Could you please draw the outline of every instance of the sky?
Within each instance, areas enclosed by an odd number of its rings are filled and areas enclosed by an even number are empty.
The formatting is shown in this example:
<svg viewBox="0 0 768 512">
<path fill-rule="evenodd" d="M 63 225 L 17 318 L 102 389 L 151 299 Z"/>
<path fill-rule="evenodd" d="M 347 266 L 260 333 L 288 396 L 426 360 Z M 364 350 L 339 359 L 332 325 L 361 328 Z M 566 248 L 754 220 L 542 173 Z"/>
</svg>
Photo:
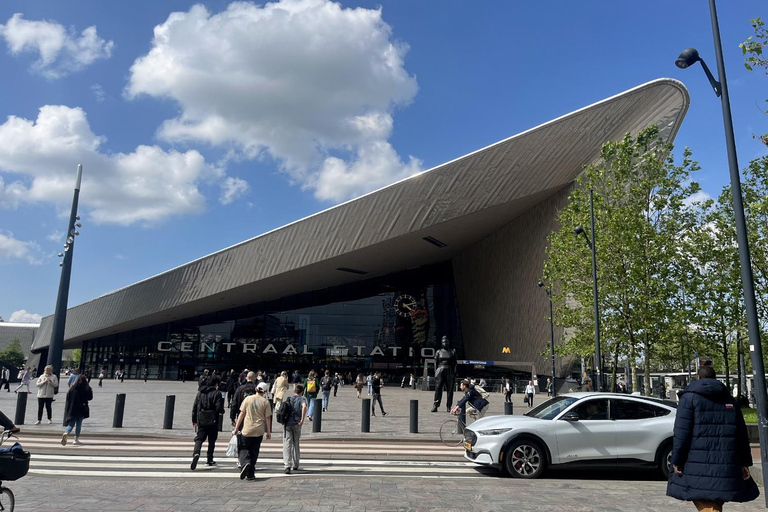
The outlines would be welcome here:
<svg viewBox="0 0 768 512">
<path fill-rule="evenodd" d="M 669 77 L 682 81 L 690 91 L 691 105 L 675 142 L 677 152 L 687 145 L 702 168 L 695 178 L 709 196 L 717 196 L 729 179 L 721 106 L 699 65 L 682 71 L 673 64 L 681 49 L 694 46 L 715 72 L 716 67 L 708 5 L 704 0 L 621 2 L 604 0 L 543 2 L 431 0 L 367 1 L 284 0 L 275 3 L 162 1 L 105 2 L 94 0 L 0 1 L 0 315 L 5 321 L 32 322 L 53 313 L 60 278 L 59 253 L 62 248 L 78 163 L 84 166 L 79 212 L 83 226 L 76 241 L 69 303 L 70 307 L 217 251 L 443 163 L 656 78 Z M 740 167 L 768 151 L 753 135 L 768 132 L 768 118 L 760 109 L 768 96 L 768 79 L 762 71 L 747 72 L 739 46 L 752 32 L 749 19 L 768 16 L 765 0 L 719 1 L 719 14 Z"/>
</svg>

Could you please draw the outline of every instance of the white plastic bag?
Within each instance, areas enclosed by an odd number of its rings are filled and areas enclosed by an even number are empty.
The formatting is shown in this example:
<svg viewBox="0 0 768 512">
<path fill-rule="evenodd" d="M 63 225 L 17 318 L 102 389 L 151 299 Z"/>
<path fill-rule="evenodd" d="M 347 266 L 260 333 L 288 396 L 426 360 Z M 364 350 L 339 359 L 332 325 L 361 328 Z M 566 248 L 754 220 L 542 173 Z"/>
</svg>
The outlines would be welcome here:
<svg viewBox="0 0 768 512">
<path fill-rule="evenodd" d="M 230 439 L 226 452 L 226 456 L 231 457 L 238 457 L 238 447 L 237 436 L 233 435 Z"/>
</svg>

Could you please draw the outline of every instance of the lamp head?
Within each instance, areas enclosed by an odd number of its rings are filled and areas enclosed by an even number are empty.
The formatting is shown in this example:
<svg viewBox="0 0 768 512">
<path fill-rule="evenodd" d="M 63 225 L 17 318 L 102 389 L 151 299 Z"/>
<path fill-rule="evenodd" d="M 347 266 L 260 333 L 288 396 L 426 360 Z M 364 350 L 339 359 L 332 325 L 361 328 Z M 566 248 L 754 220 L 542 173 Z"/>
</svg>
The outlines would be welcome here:
<svg viewBox="0 0 768 512">
<path fill-rule="evenodd" d="M 543 287 L 544 285 L 543 281 L 538 281 L 538 287 Z"/>
<path fill-rule="evenodd" d="M 676 66 L 681 69 L 685 69 L 689 67 L 697 62 L 701 60 L 698 51 L 694 48 L 687 48 L 682 51 L 678 57 L 675 62 Z"/>
<path fill-rule="evenodd" d="M 574 230 L 574 234 L 578 236 L 579 235 L 585 232 L 582 226 L 577 226 Z"/>
</svg>

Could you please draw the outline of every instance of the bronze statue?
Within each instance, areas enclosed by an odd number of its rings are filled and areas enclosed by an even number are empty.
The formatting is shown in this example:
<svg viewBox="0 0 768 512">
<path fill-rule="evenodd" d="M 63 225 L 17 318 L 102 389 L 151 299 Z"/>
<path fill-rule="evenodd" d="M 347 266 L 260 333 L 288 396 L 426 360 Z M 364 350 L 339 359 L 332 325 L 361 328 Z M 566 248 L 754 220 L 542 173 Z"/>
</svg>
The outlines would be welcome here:
<svg viewBox="0 0 768 512">
<path fill-rule="evenodd" d="M 432 412 L 437 412 L 442 400 L 443 387 L 447 392 L 447 410 L 450 411 L 453 403 L 454 384 L 457 361 L 455 351 L 449 347 L 448 336 L 443 336 L 441 342 L 441 348 L 435 354 L 435 392 Z"/>
</svg>

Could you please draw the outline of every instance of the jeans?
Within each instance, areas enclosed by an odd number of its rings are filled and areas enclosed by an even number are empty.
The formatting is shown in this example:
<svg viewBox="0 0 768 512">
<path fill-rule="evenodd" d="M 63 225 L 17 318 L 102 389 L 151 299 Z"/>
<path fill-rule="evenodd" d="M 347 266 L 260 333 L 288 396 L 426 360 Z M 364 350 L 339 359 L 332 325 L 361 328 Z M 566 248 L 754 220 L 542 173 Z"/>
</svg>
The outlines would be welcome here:
<svg viewBox="0 0 768 512">
<path fill-rule="evenodd" d="M 207 439 L 208 443 L 207 454 L 207 461 L 212 463 L 214 456 L 215 445 L 218 435 L 218 429 L 217 425 L 203 427 L 198 424 L 196 435 L 194 439 L 195 445 L 193 454 L 200 454 L 201 452 L 203 442 Z"/>
<path fill-rule="evenodd" d="M 511 402 L 512 400 L 511 398 L 512 392 L 511 388 L 510 390 L 506 391 L 505 400 L 505 402 Z"/>
<path fill-rule="evenodd" d="M 327 411 L 329 399 L 330 394 L 330 390 L 326 391 L 327 390 L 323 390 L 321 394 L 322 398 L 322 408 Z"/>
<path fill-rule="evenodd" d="M 27 390 L 27 393 L 30 393 L 29 382 L 21 382 L 14 391 L 16 392 L 24 386 L 26 386 Z"/>
<path fill-rule="evenodd" d="M 38 416 L 37 414 L 38 421 L 42 421 L 43 407 L 46 409 L 48 421 L 52 419 L 52 404 L 53 398 L 38 398 Z"/>
<path fill-rule="evenodd" d="M 263 439 L 263 435 L 256 437 L 251 437 L 241 436 L 241 443 L 238 455 L 238 460 L 243 468 L 246 464 L 250 464 L 250 468 L 246 476 L 252 478 L 254 477 L 254 469 L 259 455 L 260 447 Z"/>
<path fill-rule="evenodd" d="M 81 417 L 77 418 L 70 418 L 67 425 L 65 429 L 65 434 L 70 434 L 74 427 L 75 430 L 75 435 L 76 439 L 80 437 L 81 430 L 82 424 L 84 418 Z"/>
<path fill-rule="evenodd" d="M 375 415 L 375 405 L 377 401 L 378 401 L 380 409 L 382 414 L 385 414 L 380 393 L 375 393 L 374 392 L 373 397 L 371 404 L 372 409 L 371 412 L 372 415 Z"/>
<path fill-rule="evenodd" d="M 534 398 L 534 394 L 533 393 L 529 393 L 526 395 L 527 399 L 528 407 L 531 408 L 533 407 Z"/>
<path fill-rule="evenodd" d="M 308 405 L 307 416 L 310 417 L 313 415 L 314 406 L 316 397 L 307 397 Z"/>
<path fill-rule="evenodd" d="M 368 395 L 372 395 L 372 384 L 370 383 L 368 383 Z"/>
<path fill-rule="evenodd" d="M 297 425 L 284 427 L 283 450 L 283 459 L 285 468 L 298 468 L 300 460 L 300 445 L 301 427 Z"/>
<path fill-rule="evenodd" d="M 2 426 L 4 430 L 10 430 L 14 428 L 15 426 L 13 422 L 4 414 L 0 411 L 0 426 Z"/>
</svg>

